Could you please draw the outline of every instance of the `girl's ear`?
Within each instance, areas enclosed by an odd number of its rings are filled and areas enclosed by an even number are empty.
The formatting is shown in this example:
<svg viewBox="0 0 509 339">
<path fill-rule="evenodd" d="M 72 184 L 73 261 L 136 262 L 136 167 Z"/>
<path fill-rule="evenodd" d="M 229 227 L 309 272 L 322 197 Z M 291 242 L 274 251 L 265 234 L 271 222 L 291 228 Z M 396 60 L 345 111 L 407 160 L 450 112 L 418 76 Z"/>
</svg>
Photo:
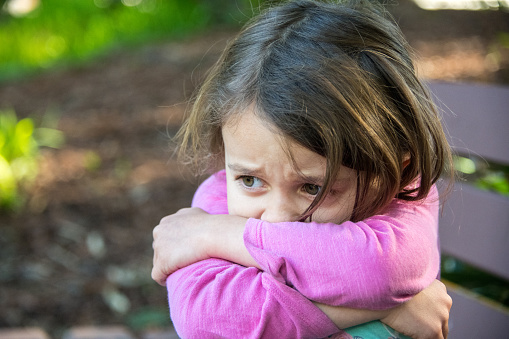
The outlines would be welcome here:
<svg viewBox="0 0 509 339">
<path fill-rule="evenodd" d="M 406 168 L 410 163 L 411 159 L 410 153 L 405 153 L 403 157 L 402 166 L 402 170 Z"/>
</svg>

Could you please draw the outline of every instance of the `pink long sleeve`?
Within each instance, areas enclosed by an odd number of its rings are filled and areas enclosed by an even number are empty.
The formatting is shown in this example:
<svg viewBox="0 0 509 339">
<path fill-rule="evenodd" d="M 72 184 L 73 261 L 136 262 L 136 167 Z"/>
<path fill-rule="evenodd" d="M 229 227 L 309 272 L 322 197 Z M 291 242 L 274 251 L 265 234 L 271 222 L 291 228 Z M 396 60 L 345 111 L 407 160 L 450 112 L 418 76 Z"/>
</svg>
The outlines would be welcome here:
<svg viewBox="0 0 509 339">
<path fill-rule="evenodd" d="M 189 266 L 174 273 L 167 280 L 167 285 L 171 318 L 179 336 L 183 338 L 324 338 L 340 330 L 317 307 L 295 290 L 253 267 L 248 268 L 217 259 L 209 259 Z"/>
<path fill-rule="evenodd" d="M 255 219 L 247 220 L 244 236 L 246 247 L 265 272 L 295 288 L 307 298 L 327 304 L 372 309 L 386 309 L 406 301 L 429 285 L 438 276 L 439 266 L 438 223 L 438 192 L 434 186 L 426 199 L 418 202 L 409 202 L 394 200 L 383 215 L 378 215 L 356 223 L 346 222 L 341 225 L 293 222 L 272 224 Z M 222 170 L 211 177 L 201 185 L 196 194 L 193 203 L 211 213 L 227 213 L 226 180 L 225 174 Z"/>
<path fill-rule="evenodd" d="M 180 337 L 187 338 L 323 338 L 339 331 L 326 315 L 319 310 L 316 306 L 294 289 L 275 279 L 269 274 L 252 267 L 248 268 L 219 259 L 210 259 L 199 262 L 177 271 L 168 277 L 167 284 L 169 304 L 172 321 Z M 193 202 L 193 207 L 199 207 L 210 213 L 226 213 L 226 187 L 220 173 L 206 180 L 196 192 Z M 224 184 L 217 185 L 218 181 Z"/>
<path fill-rule="evenodd" d="M 292 286 L 309 299 L 331 305 L 338 305 L 356 308 L 383 309 L 392 307 L 409 299 L 429 285 L 438 276 L 439 266 L 438 221 L 438 194 L 435 186 L 425 201 L 413 202 L 393 201 L 383 215 L 378 215 L 356 223 L 346 222 L 340 225 L 332 224 L 302 223 L 297 222 L 272 224 L 254 219 L 248 220 L 244 235 L 245 243 L 250 253 L 261 266 L 264 271 Z"/>
<path fill-rule="evenodd" d="M 437 275 L 439 262 L 437 227 L 438 195 L 435 188 L 424 202 L 412 203 L 395 201 L 384 214 L 357 223 L 347 222 L 340 225 L 308 223 L 284 223 L 272 224 L 253 219 L 248 220 L 244 236 L 246 245 L 255 259 L 263 266 L 263 272 L 253 268 L 246 268 L 223 260 L 211 259 L 200 262 L 177 271 L 168 278 L 167 283 L 171 316 L 178 333 L 184 338 L 247 337 L 282 337 L 325 337 L 338 331 L 332 322 L 306 298 L 330 304 L 372 309 L 386 308 L 405 301 L 430 284 Z M 208 179 L 200 186 L 195 195 L 192 205 L 214 214 L 227 213 L 225 172 L 219 172 Z"/>
</svg>

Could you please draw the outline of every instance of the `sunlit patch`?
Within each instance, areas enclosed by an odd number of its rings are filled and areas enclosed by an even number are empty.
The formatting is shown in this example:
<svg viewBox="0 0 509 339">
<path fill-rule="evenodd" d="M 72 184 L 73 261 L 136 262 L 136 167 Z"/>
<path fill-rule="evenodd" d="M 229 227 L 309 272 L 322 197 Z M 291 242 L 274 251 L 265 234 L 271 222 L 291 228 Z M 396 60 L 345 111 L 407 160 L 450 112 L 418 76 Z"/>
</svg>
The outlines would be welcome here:
<svg viewBox="0 0 509 339">
<path fill-rule="evenodd" d="M 489 49 L 485 47 L 481 38 L 477 36 L 458 39 L 436 39 L 436 41 L 414 41 L 413 45 L 418 52 L 419 50 L 419 56 L 416 60 L 416 66 L 419 76 L 428 79 L 437 79 L 449 81 L 456 81 L 464 79 L 483 79 L 488 78 L 494 73 L 505 67 L 506 54 L 509 46 L 509 35 L 499 34 Z"/>
<path fill-rule="evenodd" d="M 459 156 L 455 156 L 454 159 L 454 165 L 456 170 L 466 174 L 472 174 L 476 172 L 476 167 L 475 163 L 472 159 Z"/>
<path fill-rule="evenodd" d="M 40 0 L 8 0 L 4 6 L 4 10 L 6 11 L 11 15 L 15 17 L 21 17 L 26 15 L 38 8 L 40 4 Z"/>
<path fill-rule="evenodd" d="M 421 8 L 427 10 L 443 10 L 447 9 L 454 10 L 484 10 L 505 8 L 509 8 L 509 0 L 412 0 Z"/>
<path fill-rule="evenodd" d="M 122 2 L 125 6 L 132 7 L 139 5 L 140 5 L 143 0 L 122 0 Z"/>
</svg>

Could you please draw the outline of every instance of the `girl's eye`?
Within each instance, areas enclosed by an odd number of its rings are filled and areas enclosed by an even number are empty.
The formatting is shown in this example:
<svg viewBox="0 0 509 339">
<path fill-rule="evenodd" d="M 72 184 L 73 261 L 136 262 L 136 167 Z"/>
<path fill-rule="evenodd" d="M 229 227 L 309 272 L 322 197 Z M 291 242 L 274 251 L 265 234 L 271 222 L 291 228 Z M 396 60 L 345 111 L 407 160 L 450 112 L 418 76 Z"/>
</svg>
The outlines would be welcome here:
<svg viewBox="0 0 509 339">
<path fill-rule="evenodd" d="M 242 176 L 240 179 L 242 180 L 242 184 L 246 187 L 252 188 L 261 186 L 261 180 L 253 176 Z"/>
<path fill-rule="evenodd" d="M 321 188 L 320 186 L 312 184 L 305 184 L 303 187 L 303 188 L 306 193 L 314 196 L 318 194 Z"/>
</svg>

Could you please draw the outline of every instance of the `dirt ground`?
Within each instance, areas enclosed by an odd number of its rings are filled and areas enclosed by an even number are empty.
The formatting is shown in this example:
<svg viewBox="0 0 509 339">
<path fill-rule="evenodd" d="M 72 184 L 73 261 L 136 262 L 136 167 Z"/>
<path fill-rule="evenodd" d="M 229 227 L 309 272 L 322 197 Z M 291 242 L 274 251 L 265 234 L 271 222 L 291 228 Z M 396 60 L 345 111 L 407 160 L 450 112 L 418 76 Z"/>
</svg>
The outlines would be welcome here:
<svg viewBox="0 0 509 339">
<path fill-rule="evenodd" d="M 31 78 L 0 85 L 0 109 L 13 108 L 20 117 L 30 116 L 37 118 L 50 113 L 59 116 L 58 128 L 66 134 L 66 144 L 59 149 L 43 149 L 40 173 L 30 192 L 26 209 L 16 215 L 0 215 L 0 327 L 40 326 L 57 338 L 66 327 L 84 324 L 126 324 L 134 329 L 171 326 L 167 311 L 165 289 L 150 280 L 152 257 L 152 229 L 162 217 L 190 204 L 197 183 L 183 178 L 184 171 L 170 156 L 168 141 L 177 129 L 189 98 L 206 70 L 215 60 L 232 32 L 215 32 L 183 41 L 163 42 L 128 51 L 117 51 L 80 67 L 52 70 Z M 509 84 L 509 13 L 501 11 L 472 12 L 462 11 L 425 12 L 405 1 L 391 9 L 418 56 L 418 68 L 423 78 L 453 81 L 470 81 Z"/>
</svg>

